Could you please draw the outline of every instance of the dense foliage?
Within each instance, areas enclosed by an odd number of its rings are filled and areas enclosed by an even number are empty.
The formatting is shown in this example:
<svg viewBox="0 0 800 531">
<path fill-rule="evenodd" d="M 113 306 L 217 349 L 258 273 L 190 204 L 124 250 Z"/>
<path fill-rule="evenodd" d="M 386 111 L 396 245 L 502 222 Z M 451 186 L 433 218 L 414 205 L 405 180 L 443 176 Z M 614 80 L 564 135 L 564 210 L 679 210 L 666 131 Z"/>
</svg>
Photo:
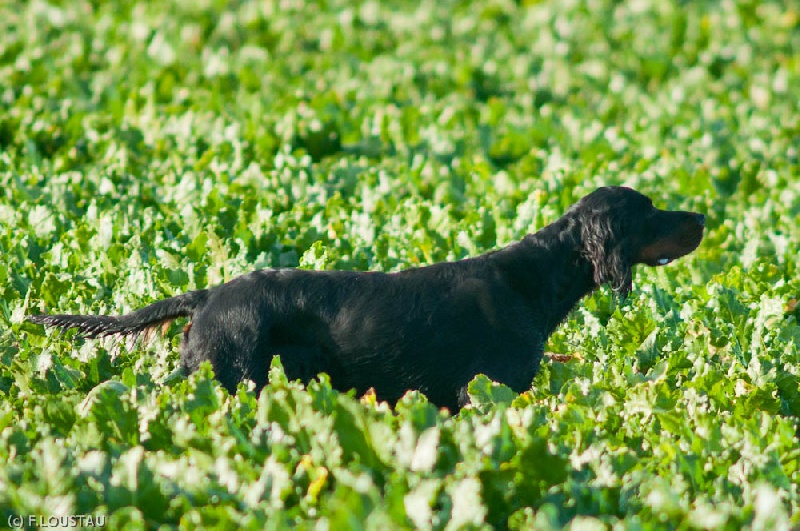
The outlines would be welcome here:
<svg viewBox="0 0 800 531">
<path fill-rule="evenodd" d="M 59 1 L 0 2 L 0 423 L 0 527 L 16 515 L 104 515 L 108 528 L 305 526 L 451 529 L 488 526 L 519 528 L 784 528 L 800 525 L 800 324 L 800 160 L 800 8 L 795 1 L 423 1 Z M 510 243 L 556 219 L 572 202 L 601 184 L 627 184 L 653 197 L 661 208 L 698 210 L 708 214 L 708 235 L 697 252 L 663 269 L 637 268 L 632 296 L 620 302 L 605 288 L 583 302 L 547 344 L 561 361 L 546 361 L 528 393 L 518 396 L 480 376 L 471 383 L 473 407 L 452 418 L 412 391 L 395 406 L 332 391 L 324 375 L 307 387 L 286 380 L 277 361 L 263 393 L 244 384 L 230 397 L 206 368 L 186 379 L 176 373 L 181 322 L 150 344 L 90 342 L 46 332 L 22 319 L 28 313 L 121 313 L 176 293 L 220 283 L 253 268 L 274 266 L 390 270 L 469 256 Z"/>
</svg>

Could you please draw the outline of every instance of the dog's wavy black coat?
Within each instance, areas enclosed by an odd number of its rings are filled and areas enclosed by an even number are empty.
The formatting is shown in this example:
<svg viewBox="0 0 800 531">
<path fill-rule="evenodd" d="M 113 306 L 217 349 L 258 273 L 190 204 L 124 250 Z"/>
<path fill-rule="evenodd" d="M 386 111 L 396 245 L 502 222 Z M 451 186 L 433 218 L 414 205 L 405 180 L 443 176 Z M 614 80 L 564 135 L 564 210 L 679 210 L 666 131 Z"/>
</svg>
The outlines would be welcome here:
<svg viewBox="0 0 800 531">
<path fill-rule="evenodd" d="M 193 372 L 203 360 L 210 361 L 220 382 L 231 392 L 241 380 L 250 378 L 260 387 L 265 385 L 272 356 L 280 355 L 288 378 L 308 381 L 322 371 L 329 375 L 334 388 L 362 393 L 373 387 L 378 398 L 394 402 L 410 389 L 422 390 L 433 403 L 456 411 L 468 401 L 465 386 L 479 372 L 520 392 L 528 390 L 540 364 L 546 339 L 580 299 L 607 282 L 622 296 L 630 292 L 634 264 L 661 265 L 692 252 L 702 241 L 705 217 L 698 213 L 657 210 L 646 196 L 624 187 L 603 187 L 583 198 L 556 222 L 510 246 L 473 258 L 391 273 L 269 269 L 249 273 L 217 287 L 190 292 L 161 301 L 124 316 L 37 315 L 27 318 L 34 322 L 65 329 L 78 328 L 87 338 L 141 333 L 178 317 L 189 316 L 193 321 L 185 328 L 181 359 L 184 370 Z"/>
</svg>

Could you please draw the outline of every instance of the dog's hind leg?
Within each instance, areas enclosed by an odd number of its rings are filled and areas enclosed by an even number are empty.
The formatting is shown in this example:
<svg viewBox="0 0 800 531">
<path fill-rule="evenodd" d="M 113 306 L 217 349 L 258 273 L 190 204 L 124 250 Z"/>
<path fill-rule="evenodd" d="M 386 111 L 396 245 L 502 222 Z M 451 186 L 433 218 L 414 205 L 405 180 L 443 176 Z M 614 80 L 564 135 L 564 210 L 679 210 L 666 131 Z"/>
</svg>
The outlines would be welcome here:
<svg viewBox="0 0 800 531">
<path fill-rule="evenodd" d="M 269 360 L 265 359 L 269 348 L 269 339 L 271 320 L 269 313 L 255 304 L 227 304 L 227 301 L 217 299 L 195 315 L 191 327 L 185 331 L 181 352 L 181 365 L 186 374 L 195 371 L 203 361 L 209 361 L 219 382 L 231 393 L 235 392 L 237 384 L 244 379 L 252 379 L 259 388 L 266 384 L 269 367 Z"/>
</svg>

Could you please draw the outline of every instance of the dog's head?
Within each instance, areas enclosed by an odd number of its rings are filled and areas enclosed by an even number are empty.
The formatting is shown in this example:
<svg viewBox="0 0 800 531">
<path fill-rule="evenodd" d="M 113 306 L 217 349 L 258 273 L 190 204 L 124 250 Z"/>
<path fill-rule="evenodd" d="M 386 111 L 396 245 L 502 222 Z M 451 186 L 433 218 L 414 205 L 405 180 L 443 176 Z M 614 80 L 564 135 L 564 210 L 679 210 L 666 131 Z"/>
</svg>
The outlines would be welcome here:
<svg viewBox="0 0 800 531">
<path fill-rule="evenodd" d="M 703 237 L 705 218 L 703 214 L 684 211 L 666 211 L 655 208 L 648 197 L 632 189 L 624 187 L 603 187 L 586 196 L 571 208 L 571 213 L 577 217 L 581 226 L 581 233 L 584 257 L 588 259 L 594 268 L 594 279 L 597 284 L 610 283 L 615 291 L 624 297 L 630 292 L 632 285 L 632 267 L 636 264 L 655 266 L 665 265 L 691 252 L 698 247 Z"/>
</svg>

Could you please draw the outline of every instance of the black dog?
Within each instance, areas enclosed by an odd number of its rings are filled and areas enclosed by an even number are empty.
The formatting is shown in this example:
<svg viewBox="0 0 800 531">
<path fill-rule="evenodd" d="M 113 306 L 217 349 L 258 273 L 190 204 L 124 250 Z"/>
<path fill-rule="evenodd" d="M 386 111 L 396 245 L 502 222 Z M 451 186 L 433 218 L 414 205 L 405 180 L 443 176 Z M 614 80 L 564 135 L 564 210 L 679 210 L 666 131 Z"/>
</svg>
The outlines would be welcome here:
<svg viewBox="0 0 800 531">
<path fill-rule="evenodd" d="M 410 389 L 422 390 L 433 403 L 456 411 L 468 401 L 465 386 L 479 372 L 520 392 L 528 390 L 539 367 L 546 339 L 580 299 L 607 281 L 623 297 L 631 290 L 632 266 L 641 263 L 651 266 L 663 265 L 694 250 L 702 240 L 705 218 L 701 213 L 656 210 L 648 197 L 625 187 L 603 187 L 583 198 L 556 222 L 508 247 L 473 258 L 391 273 L 269 269 L 249 273 L 222 285 L 169 298 L 123 316 L 31 315 L 29 321 L 65 329 L 76 328 L 89 338 L 145 332 L 179 317 L 188 316 L 193 320 L 185 329 L 181 357 L 183 370 L 194 371 L 202 361 L 210 361 L 220 382 L 231 392 L 242 379 L 252 379 L 259 388 L 267 382 L 270 360 L 280 354 L 288 378 L 307 381 L 323 371 L 328 374 L 334 389 L 364 392 L 373 387 L 379 399 L 394 402 Z"/>
</svg>

